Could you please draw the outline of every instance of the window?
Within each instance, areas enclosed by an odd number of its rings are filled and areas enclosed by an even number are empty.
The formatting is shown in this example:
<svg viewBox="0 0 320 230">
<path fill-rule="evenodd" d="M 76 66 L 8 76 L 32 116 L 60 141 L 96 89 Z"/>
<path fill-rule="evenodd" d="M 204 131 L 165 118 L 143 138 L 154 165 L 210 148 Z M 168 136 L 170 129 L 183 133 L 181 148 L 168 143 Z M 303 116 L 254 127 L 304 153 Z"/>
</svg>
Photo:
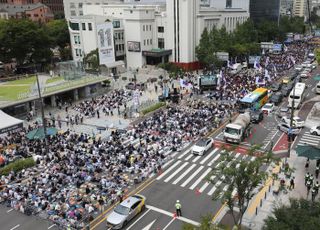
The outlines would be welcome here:
<svg viewBox="0 0 320 230">
<path fill-rule="evenodd" d="M 152 39 L 150 39 L 150 45 L 152 45 Z"/>
<path fill-rule="evenodd" d="M 80 57 L 82 57 L 82 50 L 80 48 L 79 51 Z"/>
<path fill-rule="evenodd" d="M 164 27 L 162 26 L 158 26 L 158 33 L 164 33 Z"/>
<path fill-rule="evenodd" d="M 164 38 L 158 38 L 158 48 L 160 49 L 164 49 L 165 46 L 164 42 Z"/>
<path fill-rule="evenodd" d="M 121 37 L 121 33 L 118 33 L 118 38 L 120 41 Z"/>
<path fill-rule="evenodd" d="M 89 31 L 92 31 L 92 23 L 88 23 L 88 27 Z"/>
<path fill-rule="evenodd" d="M 84 23 L 82 23 L 82 30 L 86 30 L 86 24 Z"/>
<path fill-rule="evenodd" d="M 226 0 L 226 8 L 232 8 L 232 0 Z"/>
<path fill-rule="evenodd" d="M 79 56 L 78 49 L 75 49 L 76 56 L 78 57 Z"/>
<path fill-rule="evenodd" d="M 38 17 L 39 15 L 38 14 L 34 14 L 34 17 Z"/>
<path fill-rule="evenodd" d="M 149 25 L 149 31 L 153 30 L 152 29 L 152 25 Z"/>
<path fill-rule="evenodd" d="M 75 8 L 75 4 L 74 3 L 70 3 L 70 8 Z"/>
<path fill-rule="evenodd" d="M 83 3 L 79 3 L 78 5 L 80 9 L 81 8 L 83 7 Z"/>
<path fill-rule="evenodd" d="M 83 11 L 80 10 L 79 13 L 80 16 L 83 16 Z"/>
<path fill-rule="evenodd" d="M 144 40 L 144 47 L 146 44 L 146 40 Z"/>
<path fill-rule="evenodd" d="M 149 39 L 147 39 L 147 45 L 149 45 Z"/>
<path fill-rule="evenodd" d="M 120 21 L 113 21 L 113 28 L 120 28 Z"/>
<path fill-rule="evenodd" d="M 145 31 L 145 25 L 143 25 L 143 31 Z"/>
<path fill-rule="evenodd" d="M 73 10 L 70 12 L 71 16 L 76 16 L 76 12 Z"/>
<path fill-rule="evenodd" d="M 74 30 L 78 31 L 79 29 L 79 25 L 80 24 L 76 23 L 69 22 L 69 25 L 72 30 Z"/>
</svg>

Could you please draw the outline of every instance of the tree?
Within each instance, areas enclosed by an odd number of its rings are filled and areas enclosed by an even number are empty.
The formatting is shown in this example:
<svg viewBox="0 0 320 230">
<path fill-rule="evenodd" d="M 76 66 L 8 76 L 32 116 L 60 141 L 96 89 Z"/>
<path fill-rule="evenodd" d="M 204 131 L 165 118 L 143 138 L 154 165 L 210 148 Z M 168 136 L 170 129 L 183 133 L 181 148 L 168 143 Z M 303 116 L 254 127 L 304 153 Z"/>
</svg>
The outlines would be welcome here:
<svg viewBox="0 0 320 230">
<path fill-rule="evenodd" d="M 70 45 L 70 39 L 69 34 L 68 27 L 67 23 L 65 19 L 60 19 L 58 20 L 53 20 L 49 22 L 45 25 L 45 29 L 48 35 L 51 39 L 51 47 L 55 47 L 57 46 L 62 49 L 68 45 L 69 43 Z"/>
<path fill-rule="evenodd" d="M 289 205 L 282 205 L 275 208 L 270 216 L 265 220 L 265 224 L 263 228 L 265 230 L 289 230 L 293 229 L 298 230 L 302 230 L 306 229 L 315 230 L 320 229 L 320 202 L 313 202 L 308 200 L 302 199 L 296 200 L 298 199 L 290 199 Z"/>
<path fill-rule="evenodd" d="M 229 185 L 226 191 L 220 189 L 213 195 L 213 199 L 221 199 L 227 206 L 231 212 L 233 219 L 235 225 L 239 225 L 239 229 L 241 227 L 243 216 L 248 207 L 249 202 L 254 195 L 255 189 L 259 187 L 263 183 L 267 177 L 267 173 L 260 170 L 263 163 L 260 158 L 256 157 L 254 161 L 237 160 L 233 160 L 233 156 L 230 154 L 233 149 L 224 149 L 224 153 L 223 153 L 220 161 L 218 167 L 214 168 L 208 178 L 211 183 L 214 183 L 213 176 L 219 177 L 222 183 Z M 237 205 L 239 209 L 239 222 L 236 218 L 234 207 Z M 258 147 L 254 146 L 251 152 L 255 152 Z M 236 197 L 234 197 L 234 191 L 237 193 Z"/>
<path fill-rule="evenodd" d="M 97 70 L 99 69 L 99 56 L 98 49 L 94 49 L 96 50 L 93 50 L 86 55 L 85 55 L 84 59 L 84 63 L 86 63 L 85 68 Z"/>
<path fill-rule="evenodd" d="M 47 61 L 51 59 L 50 42 L 49 37 L 40 25 L 29 20 L 21 19 L 18 20 L 14 19 L 3 21 L 0 22 L 0 58 L 6 62 L 10 62 L 14 57 L 17 61 L 18 65 L 20 65 L 36 61 Z"/>
</svg>

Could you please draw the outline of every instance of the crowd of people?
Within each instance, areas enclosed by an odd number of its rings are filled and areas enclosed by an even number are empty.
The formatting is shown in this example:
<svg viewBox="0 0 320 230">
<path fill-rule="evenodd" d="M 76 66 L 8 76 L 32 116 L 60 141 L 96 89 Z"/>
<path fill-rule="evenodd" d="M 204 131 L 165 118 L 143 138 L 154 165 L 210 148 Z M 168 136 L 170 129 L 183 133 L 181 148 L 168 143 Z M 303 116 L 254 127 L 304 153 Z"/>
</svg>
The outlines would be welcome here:
<svg viewBox="0 0 320 230">
<path fill-rule="evenodd" d="M 183 103 L 170 105 L 166 108 L 132 125 L 131 129 L 121 132 L 114 130 L 108 138 L 103 140 L 83 133 L 79 134 L 67 130 L 49 138 L 48 145 L 42 140 L 28 140 L 26 135 L 33 127 L 17 131 L 0 138 L 0 144 L 4 158 L 15 155 L 24 157 L 31 156 L 36 160 L 36 166 L 16 173 L 11 172 L 7 175 L 2 175 L 0 181 L 1 188 L 0 197 L 7 205 L 26 213 L 36 213 L 64 225 L 84 227 L 78 224 L 87 218 L 92 219 L 92 213 L 119 199 L 130 184 L 140 182 L 153 173 L 157 172 L 168 158 L 171 151 L 178 151 L 189 143 L 206 134 L 210 128 L 217 127 L 223 119 L 229 119 L 236 108 L 235 102 L 257 87 L 256 82 L 257 71 L 249 70 L 233 76 L 229 71 L 225 71 L 223 83 L 217 89 L 214 96 L 216 100 L 199 100 L 188 98 Z M 72 109 L 78 113 L 78 118 L 74 118 L 76 123 L 83 121 L 83 116 L 87 118 L 95 117 L 99 118 L 101 113 L 113 115 L 114 109 L 126 108 L 131 93 L 125 90 L 115 90 L 108 94 L 84 101 L 78 104 L 72 105 Z M 282 63 L 288 59 L 285 53 L 277 55 L 269 55 L 269 63 L 275 63 L 278 72 L 286 71 L 287 68 L 280 69 L 276 63 Z M 293 45 L 290 52 L 298 63 L 303 60 L 304 52 Z M 185 76 L 191 81 L 197 75 L 189 74 Z M 260 62 L 264 65 L 265 61 Z"/>
</svg>

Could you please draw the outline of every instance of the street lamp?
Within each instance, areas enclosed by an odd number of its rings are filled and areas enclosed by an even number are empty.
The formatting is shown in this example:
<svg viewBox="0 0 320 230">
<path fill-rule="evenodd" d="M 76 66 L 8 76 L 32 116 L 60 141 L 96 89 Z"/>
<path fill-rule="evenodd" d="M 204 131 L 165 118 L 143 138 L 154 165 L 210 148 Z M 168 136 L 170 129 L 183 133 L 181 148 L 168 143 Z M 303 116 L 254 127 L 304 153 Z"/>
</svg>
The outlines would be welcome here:
<svg viewBox="0 0 320 230">
<path fill-rule="evenodd" d="M 290 125 L 288 133 L 288 140 L 289 138 L 288 145 L 288 157 L 290 157 L 290 152 L 292 144 L 292 131 L 293 121 L 295 101 L 295 90 L 296 80 L 295 78 L 294 83 L 293 92 L 291 106 L 290 124 Z M 290 98 L 290 95 L 289 96 Z"/>
<path fill-rule="evenodd" d="M 48 152 L 48 145 L 46 135 L 47 137 L 47 131 L 45 117 L 44 112 L 43 99 L 41 93 L 39 81 L 39 79 L 36 69 L 35 71 L 37 83 L 38 94 L 40 102 L 41 113 L 42 119 L 42 123 L 44 132 L 44 136 L 45 144 L 47 152 Z"/>
</svg>

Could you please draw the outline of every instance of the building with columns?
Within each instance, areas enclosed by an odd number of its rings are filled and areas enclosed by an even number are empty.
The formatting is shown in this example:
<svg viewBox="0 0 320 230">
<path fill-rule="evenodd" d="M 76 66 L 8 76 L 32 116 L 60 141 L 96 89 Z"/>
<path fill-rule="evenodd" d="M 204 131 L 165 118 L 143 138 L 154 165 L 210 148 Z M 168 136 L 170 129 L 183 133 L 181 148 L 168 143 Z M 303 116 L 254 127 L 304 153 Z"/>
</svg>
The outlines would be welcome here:
<svg viewBox="0 0 320 230">
<path fill-rule="evenodd" d="M 198 64 L 195 53 L 195 48 L 199 43 L 200 38 L 204 28 L 211 29 L 214 27 L 220 28 L 224 25 L 229 32 L 234 30 L 237 24 L 245 22 L 249 17 L 249 0 L 166 0 L 142 0 L 138 3 L 130 0 L 113 0 L 112 3 L 104 4 L 103 0 L 84 1 L 76 0 L 64 0 L 64 6 L 66 18 L 69 22 L 70 35 L 72 40 L 74 31 L 70 29 L 70 22 L 78 24 L 81 46 L 72 43 L 73 55 L 74 60 L 81 61 L 82 56 L 76 56 L 76 48 L 80 52 L 88 53 L 89 49 L 98 48 L 93 46 L 97 38 L 97 34 L 93 30 L 85 35 L 81 32 L 82 28 L 80 24 L 89 17 L 94 28 L 96 19 L 113 21 L 115 26 L 119 20 L 123 34 L 123 42 L 120 47 L 125 49 L 123 55 L 127 68 L 137 68 L 147 65 L 155 65 L 164 62 L 172 62 L 187 69 L 193 69 L 198 67 Z M 119 45 L 113 49 L 117 52 Z M 116 27 L 112 33 L 116 33 Z M 116 45 L 118 39 L 114 39 Z M 92 41 L 91 44 L 86 44 L 87 42 Z M 118 34 L 113 37 L 117 38 Z"/>
</svg>

